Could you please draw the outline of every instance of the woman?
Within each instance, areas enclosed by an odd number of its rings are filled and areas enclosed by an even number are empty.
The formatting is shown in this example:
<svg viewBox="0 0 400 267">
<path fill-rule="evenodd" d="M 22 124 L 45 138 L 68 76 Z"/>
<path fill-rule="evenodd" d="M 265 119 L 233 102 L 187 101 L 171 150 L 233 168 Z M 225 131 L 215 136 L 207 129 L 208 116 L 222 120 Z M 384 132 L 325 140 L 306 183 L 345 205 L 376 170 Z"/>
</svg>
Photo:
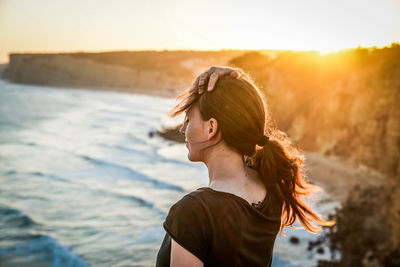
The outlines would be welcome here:
<svg viewBox="0 0 400 267">
<path fill-rule="evenodd" d="M 186 112 L 184 123 L 180 131 L 185 137 L 189 161 L 203 161 L 208 168 L 209 180 L 209 187 L 202 187 L 186 195 L 172 206 L 163 225 L 167 232 L 157 256 L 157 266 L 271 266 L 273 247 L 277 233 L 285 226 L 291 226 L 297 218 L 307 230 L 315 233 L 321 230 L 318 225 L 333 225 L 321 218 L 302 201 L 301 197 L 308 194 L 311 188 L 305 179 L 303 168 L 304 156 L 292 146 L 287 135 L 273 127 L 262 93 L 241 70 L 224 67 L 212 67 L 197 78 L 192 88 L 177 97 L 182 100 L 168 114 L 173 117 Z M 208 83 L 208 91 L 204 88 Z"/>
</svg>

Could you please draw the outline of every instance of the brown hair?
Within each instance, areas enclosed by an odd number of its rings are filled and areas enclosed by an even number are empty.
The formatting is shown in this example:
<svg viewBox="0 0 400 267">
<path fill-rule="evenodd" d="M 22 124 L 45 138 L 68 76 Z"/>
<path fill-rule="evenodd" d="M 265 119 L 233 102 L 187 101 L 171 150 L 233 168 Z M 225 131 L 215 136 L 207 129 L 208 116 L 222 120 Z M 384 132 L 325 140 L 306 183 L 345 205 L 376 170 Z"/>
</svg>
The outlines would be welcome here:
<svg viewBox="0 0 400 267">
<path fill-rule="evenodd" d="M 228 75 L 220 77 L 215 86 L 213 91 L 199 95 L 195 87 L 180 94 L 177 98 L 182 100 L 167 114 L 171 117 L 175 117 L 196 104 L 204 121 L 213 118 L 217 120 L 224 142 L 232 149 L 242 155 L 248 166 L 258 171 L 267 190 L 275 194 L 283 203 L 281 232 L 284 226 L 292 226 L 297 218 L 306 230 L 315 233 L 321 231 L 320 225 L 329 226 L 335 223 L 326 221 L 313 211 L 301 198 L 310 194 L 313 186 L 307 181 L 303 166 L 305 158 L 303 154 L 291 144 L 289 137 L 284 132 L 277 130 L 271 119 L 262 93 L 250 78 L 239 69 L 236 70 L 241 74 L 239 78 L 235 78 Z M 269 141 L 262 147 L 256 144 L 264 134 L 269 137 Z"/>
</svg>

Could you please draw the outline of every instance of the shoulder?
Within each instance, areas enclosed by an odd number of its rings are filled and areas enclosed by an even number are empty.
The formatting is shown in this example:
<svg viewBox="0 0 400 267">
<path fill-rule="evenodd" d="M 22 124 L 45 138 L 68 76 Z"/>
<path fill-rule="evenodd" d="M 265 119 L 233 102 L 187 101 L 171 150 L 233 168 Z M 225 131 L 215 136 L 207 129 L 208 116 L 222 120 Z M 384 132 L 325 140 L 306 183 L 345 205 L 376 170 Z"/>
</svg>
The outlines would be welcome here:
<svg viewBox="0 0 400 267">
<path fill-rule="evenodd" d="M 185 195 L 179 200 L 174 204 L 171 207 L 167 216 L 172 218 L 183 217 L 182 219 L 188 220 L 192 217 L 198 217 L 202 214 L 206 212 L 207 207 L 207 203 L 209 194 L 205 191 L 200 188 L 199 189 L 192 191 Z"/>
<path fill-rule="evenodd" d="M 165 220 L 163 227 L 172 239 L 181 246 L 196 256 L 201 260 L 204 261 L 208 252 L 212 233 L 211 225 L 209 219 L 206 208 L 202 202 L 200 196 L 202 196 L 193 191 L 184 196 L 171 207 Z"/>
<path fill-rule="evenodd" d="M 184 196 L 174 204 L 171 207 L 168 213 L 167 218 L 172 216 L 176 217 L 179 216 L 184 216 L 190 213 L 194 213 L 199 211 L 198 210 L 202 207 L 201 206 L 197 199 L 189 194 L 188 194 Z"/>
<path fill-rule="evenodd" d="M 212 234 L 213 222 L 215 215 L 216 205 L 214 205 L 215 200 L 215 196 L 205 188 L 199 188 L 188 193 L 171 206 L 163 225 L 166 230 L 170 232 L 171 236 L 174 233 L 188 234 L 191 232 L 195 232 L 196 234 L 200 234 L 204 237 L 208 238 Z"/>
<path fill-rule="evenodd" d="M 201 205 L 208 207 L 217 205 L 218 203 L 222 201 L 226 201 L 227 199 L 226 197 L 216 192 L 208 187 L 201 187 L 197 189 L 192 191 L 186 195 L 188 197 L 194 199 Z"/>
</svg>

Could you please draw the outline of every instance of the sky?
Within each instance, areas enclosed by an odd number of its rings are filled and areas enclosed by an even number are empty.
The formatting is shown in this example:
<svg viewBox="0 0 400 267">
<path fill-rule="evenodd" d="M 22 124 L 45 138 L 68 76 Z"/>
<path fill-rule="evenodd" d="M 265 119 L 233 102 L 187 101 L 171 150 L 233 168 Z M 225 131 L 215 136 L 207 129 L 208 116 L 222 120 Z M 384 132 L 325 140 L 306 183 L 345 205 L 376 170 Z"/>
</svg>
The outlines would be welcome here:
<svg viewBox="0 0 400 267">
<path fill-rule="evenodd" d="M 204 0 L 200 1 L 182 0 L 67 0 L 0 0 L 0 63 L 8 62 L 8 54 L 14 52 L 61 52 L 127 50 L 173 50 L 263 49 L 319 50 L 324 53 L 346 48 L 375 46 L 379 47 L 389 45 L 394 42 L 400 42 L 400 0 L 249 0 L 245 1 L 233 0 Z"/>
</svg>

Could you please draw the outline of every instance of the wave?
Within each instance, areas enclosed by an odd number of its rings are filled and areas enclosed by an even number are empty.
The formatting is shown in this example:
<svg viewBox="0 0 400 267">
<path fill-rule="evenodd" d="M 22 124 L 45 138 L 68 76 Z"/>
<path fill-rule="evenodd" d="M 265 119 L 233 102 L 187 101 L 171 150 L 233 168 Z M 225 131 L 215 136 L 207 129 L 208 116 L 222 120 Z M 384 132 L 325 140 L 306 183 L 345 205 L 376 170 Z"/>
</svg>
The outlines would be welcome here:
<svg viewBox="0 0 400 267">
<path fill-rule="evenodd" d="M 193 164 L 186 162 L 170 158 L 165 157 L 157 153 L 158 147 L 152 147 L 150 148 L 152 152 L 150 152 L 150 153 L 130 148 L 126 147 L 122 145 L 114 145 L 112 146 L 103 144 L 99 146 L 114 149 L 116 149 L 134 154 L 140 156 L 150 158 L 150 156 L 153 161 L 156 160 L 162 162 L 172 163 L 175 164 L 182 165 L 190 167 L 193 167 Z M 135 137 L 128 137 L 131 138 L 135 138 L 135 143 L 148 144 L 142 140 Z"/>
<path fill-rule="evenodd" d="M 8 128 L 19 129 L 23 128 L 24 126 L 23 124 L 12 121 L 8 121 L 3 118 L 3 119 L 0 120 L 0 130 L 7 130 Z"/>
<path fill-rule="evenodd" d="M 273 257 L 272 262 L 272 267 L 298 267 L 300 266 L 295 266 L 291 264 L 287 261 L 281 259 L 277 257 Z"/>
<path fill-rule="evenodd" d="M 55 267 L 62 266 L 74 266 L 83 267 L 90 266 L 89 263 L 69 248 L 58 243 L 57 240 L 50 236 L 42 234 L 35 235 L 23 235 L 24 241 L 0 248 L 0 254 L 2 261 L 5 266 L 49 266 Z M 13 240 L 17 240 L 19 239 L 14 237 Z"/>
<path fill-rule="evenodd" d="M 37 143 L 33 142 L 18 142 L 6 141 L 8 142 L 0 143 L 0 145 L 15 145 L 30 146 L 39 146 Z"/>
<path fill-rule="evenodd" d="M 36 222 L 31 218 L 20 211 L 16 209 L 10 207 L 4 206 L 0 206 L 0 221 L 2 225 L 1 229 L 2 228 L 6 228 L 8 226 L 16 227 L 21 228 L 26 228 L 31 227 L 36 225 L 40 225 L 40 224 Z"/>
<path fill-rule="evenodd" d="M 27 215 L 17 209 L 4 205 L 0 205 L 0 240 L 7 241 L 0 243 L 0 252 L 1 266 L 90 266 L 85 260 L 73 252 L 67 247 L 60 244 L 52 237 L 45 234 L 32 234 L 31 231 L 38 231 L 40 225 Z M 23 231 L 21 228 L 31 228 Z"/>
<path fill-rule="evenodd" d="M 111 114 L 118 115 L 118 118 L 120 115 L 136 117 L 140 117 L 142 114 L 140 112 L 130 111 L 132 110 L 128 111 L 124 110 L 124 111 L 119 110 L 103 109 L 99 109 L 97 112 L 97 114 Z"/>
<path fill-rule="evenodd" d="M 151 154 L 149 153 L 119 145 L 110 146 L 110 145 L 103 144 L 99 146 L 114 149 L 116 149 L 134 154 L 136 156 L 140 156 L 150 158 L 151 156 L 152 160 L 157 160 L 157 161 L 170 163 L 188 166 L 189 167 L 193 167 L 193 164 L 174 159 L 164 157 L 164 156 L 157 154 L 157 149 L 159 148 L 152 148 L 152 152 Z"/>
<path fill-rule="evenodd" d="M 127 133 L 126 136 L 129 140 L 135 144 L 147 144 L 147 142 L 146 142 L 142 139 L 138 138 L 134 135 L 131 133 Z"/>
<path fill-rule="evenodd" d="M 151 202 L 143 199 L 139 197 L 131 195 L 127 195 L 119 193 L 113 192 L 111 193 L 116 197 L 121 198 L 119 199 L 124 199 L 135 202 L 141 205 L 142 206 L 148 207 L 150 208 L 154 208 L 154 203 Z"/>
<path fill-rule="evenodd" d="M 47 174 L 37 171 L 39 172 L 34 172 L 28 173 L 31 175 L 40 177 L 49 178 L 53 180 L 65 182 L 69 183 L 70 181 L 66 179 L 56 175 L 51 174 Z"/>
<path fill-rule="evenodd" d="M 113 197 L 125 200 L 132 201 L 140 205 L 141 206 L 146 206 L 144 207 L 155 209 L 154 205 L 155 204 L 151 202 L 139 197 L 118 192 L 105 190 L 101 189 L 93 189 L 96 193 L 100 193 L 106 195 L 110 195 Z"/>
<path fill-rule="evenodd" d="M 135 156 L 150 157 L 149 153 L 142 151 L 130 148 L 120 145 L 115 145 L 99 144 L 99 146 L 109 149 L 115 149 L 120 150 L 125 152 L 129 152 L 129 153 L 134 155 Z"/>
<path fill-rule="evenodd" d="M 178 160 L 174 159 L 166 158 L 162 156 L 159 156 L 160 161 L 162 162 L 166 162 L 180 165 L 184 165 L 189 167 L 193 167 L 194 165 L 191 163 L 185 162 Z"/>
<path fill-rule="evenodd" d="M 161 209 L 155 207 L 154 203 L 139 197 L 133 195 L 129 195 L 117 192 L 104 192 L 107 193 L 111 193 L 112 195 L 113 196 L 120 199 L 134 202 L 138 204 L 143 207 L 149 208 L 153 211 L 163 216 L 167 215 L 166 214 L 166 212 L 161 210 Z"/>
<path fill-rule="evenodd" d="M 129 175 L 131 177 L 136 180 L 146 182 L 152 183 L 154 187 L 154 188 L 161 189 L 175 190 L 180 192 L 184 192 L 185 190 L 181 187 L 177 185 L 172 184 L 165 182 L 160 181 L 156 179 L 150 177 L 142 173 L 136 171 L 126 166 L 124 166 L 110 162 L 98 159 L 96 159 L 92 157 L 84 155 L 78 155 L 78 156 L 87 161 L 88 161 L 93 164 L 101 166 L 104 166 L 115 169 L 120 170 L 126 171 Z"/>
</svg>

